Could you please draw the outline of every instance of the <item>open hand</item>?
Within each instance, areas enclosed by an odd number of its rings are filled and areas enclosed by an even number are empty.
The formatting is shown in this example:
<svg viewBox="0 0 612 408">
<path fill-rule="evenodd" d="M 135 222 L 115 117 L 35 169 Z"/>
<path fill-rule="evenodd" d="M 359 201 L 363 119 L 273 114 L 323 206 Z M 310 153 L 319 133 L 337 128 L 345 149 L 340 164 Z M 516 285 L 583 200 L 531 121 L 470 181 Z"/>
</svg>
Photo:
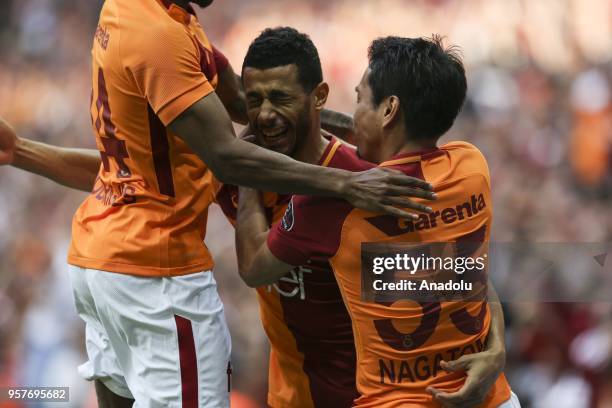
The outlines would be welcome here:
<svg viewBox="0 0 612 408">
<path fill-rule="evenodd" d="M 498 377 L 503 370 L 505 363 L 505 350 L 493 351 L 495 350 L 486 350 L 479 353 L 464 355 L 456 360 L 448 362 L 441 362 L 441 368 L 447 371 L 454 372 L 466 372 L 467 376 L 465 383 L 458 391 L 449 393 L 438 390 L 432 387 L 428 387 L 427 391 L 433 395 L 435 399 L 445 408 L 468 408 L 477 407 L 481 405 L 487 397 Z"/>
<path fill-rule="evenodd" d="M 378 168 L 368 170 L 354 174 L 349 181 L 344 198 L 354 206 L 361 209 L 374 212 L 380 212 L 401 218 L 417 219 L 418 215 L 406 210 L 411 210 L 419 212 L 432 212 L 431 208 L 426 205 L 413 201 L 407 197 L 432 200 L 436 198 L 431 185 L 425 181 L 417 178 L 408 176 L 397 170 Z"/>
</svg>

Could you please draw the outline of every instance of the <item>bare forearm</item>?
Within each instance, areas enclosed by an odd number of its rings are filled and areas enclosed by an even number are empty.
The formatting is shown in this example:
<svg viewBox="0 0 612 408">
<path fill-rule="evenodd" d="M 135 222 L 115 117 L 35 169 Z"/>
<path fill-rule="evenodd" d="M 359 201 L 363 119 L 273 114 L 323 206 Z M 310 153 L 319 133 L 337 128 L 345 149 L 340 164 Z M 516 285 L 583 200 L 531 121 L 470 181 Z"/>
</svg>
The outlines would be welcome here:
<svg viewBox="0 0 612 408">
<path fill-rule="evenodd" d="M 382 212 L 399 217 L 415 219 L 416 215 L 409 213 L 407 209 L 429 212 L 433 210 L 423 204 L 409 200 L 406 196 L 428 199 L 433 199 L 432 186 L 427 182 L 401 173 L 396 170 L 374 168 L 367 171 L 354 173 L 342 170 L 305 164 L 278 153 L 267 150 L 236 138 L 230 118 L 218 97 L 215 93 L 211 93 L 194 104 L 170 123 L 169 128 L 186 142 L 193 152 L 203 160 L 221 182 L 255 188 L 259 190 L 286 193 L 327 196 L 332 196 L 345 199 L 356 207 L 375 212 Z"/>
<path fill-rule="evenodd" d="M 352 173 L 345 171 L 304 164 L 281 154 L 257 146 L 236 138 L 229 116 L 218 97 L 213 93 L 199 101 L 171 123 L 170 128 L 184 140 L 194 152 L 206 163 L 220 182 L 249 187 L 264 191 L 301 194 L 342 196 L 344 188 Z"/>
<path fill-rule="evenodd" d="M 321 113 L 321 127 L 336 136 L 348 142 L 353 142 L 353 120 L 351 115 L 327 109 L 323 109 Z"/>
<path fill-rule="evenodd" d="M 488 289 L 488 295 L 489 305 L 491 312 L 491 324 L 487 340 L 487 349 L 492 349 L 500 351 L 505 351 L 505 343 L 504 339 L 505 333 L 505 325 L 503 311 L 499 298 L 496 291 L 491 282 L 489 282 Z"/>
<path fill-rule="evenodd" d="M 237 257 L 239 272 L 242 278 L 249 286 L 253 286 L 257 278 L 251 269 L 252 268 L 255 257 L 262 245 L 266 245 L 266 239 L 268 228 L 268 222 L 260 198 L 258 191 L 242 187 L 239 190 L 239 200 L 235 233 Z"/>
<path fill-rule="evenodd" d="M 231 142 L 224 154 L 222 162 L 227 169 L 226 175 L 228 183 L 246 186 L 265 191 L 272 191 L 280 193 L 331 196 L 342 196 L 344 184 L 350 175 L 347 171 L 311 165 L 296 161 L 287 156 L 238 140 Z"/>
<path fill-rule="evenodd" d="M 12 165 L 23 170 L 40 175 L 68 187 L 85 191 L 91 191 L 100 166 L 100 157 L 98 151 L 91 149 L 64 148 L 26 139 L 18 139 L 14 159 Z"/>
<path fill-rule="evenodd" d="M 272 153 L 272 161 L 267 157 L 270 150 L 260 149 L 260 153 L 255 150 L 256 156 L 244 161 L 245 155 L 238 153 L 237 161 L 234 155 L 229 158 L 229 162 L 223 161 L 229 165 L 233 161 L 228 183 L 248 186 L 262 190 L 268 190 L 280 193 L 331 195 L 337 195 L 340 185 L 332 190 L 328 188 L 329 181 L 317 184 L 315 178 L 326 176 L 322 174 L 317 176 L 322 169 L 302 164 L 277 153 Z M 335 135 L 344 139 L 352 130 L 352 117 L 335 111 L 323 110 L 328 121 L 326 125 L 325 121 L 322 126 Z M 246 102 L 244 98 L 244 91 L 239 92 L 242 98 L 237 98 L 230 102 L 223 102 L 226 109 L 230 115 L 232 121 L 240 123 L 248 123 L 246 112 Z M 248 154 L 253 149 L 245 149 L 243 145 L 238 147 Z M 303 169 L 289 168 L 297 164 L 302 165 Z M 300 186 L 305 184 L 303 192 L 296 188 L 296 184 Z M 337 171 L 331 171 L 329 179 L 332 180 Z M 300 174 L 304 170 L 309 174 Z M 269 182 L 274 182 L 274 185 L 268 185 Z M 294 175 L 295 179 L 287 179 Z M 270 190 L 270 186 L 277 187 Z M 254 179 L 255 175 L 259 180 Z M 278 163 L 274 163 L 275 158 Z M 310 187 L 306 186 L 311 183 Z"/>
</svg>

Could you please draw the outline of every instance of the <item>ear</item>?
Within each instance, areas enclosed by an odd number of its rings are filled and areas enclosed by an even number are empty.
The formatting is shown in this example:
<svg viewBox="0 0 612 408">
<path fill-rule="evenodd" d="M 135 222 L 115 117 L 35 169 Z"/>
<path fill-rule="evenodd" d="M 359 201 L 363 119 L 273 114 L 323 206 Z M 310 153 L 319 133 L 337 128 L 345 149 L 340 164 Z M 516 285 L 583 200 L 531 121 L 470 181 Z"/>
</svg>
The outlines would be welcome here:
<svg viewBox="0 0 612 408">
<path fill-rule="evenodd" d="M 325 82 L 320 82 L 317 86 L 312 93 L 314 100 L 314 105 L 315 110 L 320 111 L 324 108 L 325 103 L 326 103 L 329 92 L 329 85 Z"/>
<path fill-rule="evenodd" d="M 383 108 L 383 121 L 382 123 L 383 127 L 389 126 L 391 124 L 396 120 L 400 118 L 401 110 L 400 101 L 398 97 L 394 95 L 387 98 L 382 102 Z"/>
</svg>

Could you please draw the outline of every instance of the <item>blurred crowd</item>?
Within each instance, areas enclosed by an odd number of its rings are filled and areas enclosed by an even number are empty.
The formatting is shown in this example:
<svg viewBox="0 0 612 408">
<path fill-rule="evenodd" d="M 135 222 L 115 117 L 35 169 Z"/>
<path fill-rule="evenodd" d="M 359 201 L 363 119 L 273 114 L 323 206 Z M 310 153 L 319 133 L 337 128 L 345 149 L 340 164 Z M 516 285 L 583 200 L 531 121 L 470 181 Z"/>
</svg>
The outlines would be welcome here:
<svg viewBox="0 0 612 408">
<path fill-rule="evenodd" d="M 461 116 L 444 140 L 467 140 L 477 145 L 487 157 L 491 171 L 494 202 L 493 241 L 528 243 L 612 243 L 612 0 L 257 0 L 222 0 L 197 13 L 212 42 L 227 55 L 238 73 L 249 42 L 266 26 L 290 25 L 311 35 L 320 52 L 325 78 L 331 85 L 330 108 L 351 113 L 355 103 L 354 89 L 367 63 L 367 46 L 372 39 L 382 35 L 427 36 L 437 32 L 461 47 L 468 75 L 469 95 Z M 76 375 L 76 366 L 84 360 L 83 325 L 74 312 L 65 261 L 72 214 L 85 195 L 15 169 L 0 168 L 0 385 L 70 386 L 71 403 L 65 406 L 95 407 L 92 387 Z M 0 114 L 14 124 L 21 136 L 65 146 L 94 147 L 88 109 L 90 86 L 90 48 L 102 0 L 3 0 L 0 6 Z M 545 408 L 612 407 L 612 305 L 609 293 L 575 302 L 506 301 L 507 374 L 524 407 Z M 264 407 L 266 393 L 267 343 L 260 324 L 254 292 L 241 283 L 236 272 L 232 229 L 217 208 L 211 209 L 206 241 L 216 258 L 216 276 L 233 337 L 234 407 Z M 601 273 L 584 277 L 572 262 L 563 262 L 553 272 L 575 278 L 565 281 L 569 292 L 581 278 L 597 285 L 612 261 L 605 258 Z M 528 286 L 530 275 L 510 256 L 505 265 L 515 282 Z M 2 408 L 22 405 L 1 403 Z"/>
</svg>

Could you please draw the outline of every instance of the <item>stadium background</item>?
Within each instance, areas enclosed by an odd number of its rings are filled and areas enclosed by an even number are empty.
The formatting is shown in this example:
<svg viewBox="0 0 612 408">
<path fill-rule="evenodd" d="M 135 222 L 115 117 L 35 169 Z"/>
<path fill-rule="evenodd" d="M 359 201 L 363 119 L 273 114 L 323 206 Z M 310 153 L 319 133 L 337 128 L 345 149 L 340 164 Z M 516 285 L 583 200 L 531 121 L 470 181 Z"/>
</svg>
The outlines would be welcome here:
<svg viewBox="0 0 612 408">
<path fill-rule="evenodd" d="M 426 36 L 438 32 L 462 47 L 469 80 L 469 96 L 461 117 L 445 139 L 466 139 L 483 149 L 491 167 L 495 213 L 493 240 L 513 242 L 611 242 L 612 234 L 612 0 L 404 0 L 261 0 L 255 1 L 217 0 L 209 9 L 197 11 L 210 38 L 226 54 L 238 72 L 249 42 L 266 26 L 290 25 L 310 34 L 320 53 L 325 78 L 332 86 L 328 107 L 351 113 L 355 103 L 354 88 L 367 61 L 366 50 L 370 40 L 381 35 Z M 76 376 L 76 365 L 84 359 L 82 323 L 74 313 L 65 263 L 72 214 L 84 196 L 16 169 L 0 168 L 0 385 L 71 386 L 71 407 L 95 407 L 92 387 Z M 64 146 L 94 146 L 87 110 L 90 88 L 90 49 L 101 0 L 3 0 L 0 6 L 0 113 L 16 126 L 20 135 Z M 506 372 L 524 407 L 612 407 L 612 307 L 610 300 L 578 303 L 523 302 L 506 304 L 508 362 Z M 239 281 L 235 266 L 232 230 L 217 208 L 212 207 L 206 240 L 217 261 L 216 274 L 233 338 L 235 407 L 262 407 L 266 392 L 267 344 L 259 322 L 254 292 Z"/>
</svg>

